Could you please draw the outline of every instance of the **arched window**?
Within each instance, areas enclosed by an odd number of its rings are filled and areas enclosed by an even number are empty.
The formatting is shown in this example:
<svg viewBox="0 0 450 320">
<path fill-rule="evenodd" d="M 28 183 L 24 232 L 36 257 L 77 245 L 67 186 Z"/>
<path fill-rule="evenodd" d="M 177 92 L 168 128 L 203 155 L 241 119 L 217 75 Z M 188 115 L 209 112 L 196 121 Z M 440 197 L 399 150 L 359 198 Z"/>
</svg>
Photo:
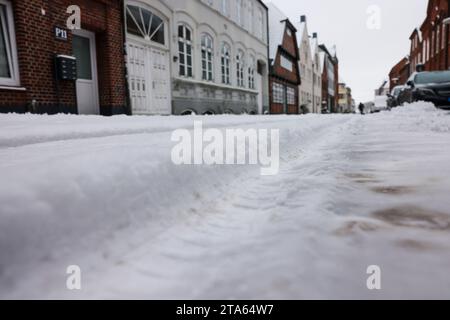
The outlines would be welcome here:
<svg viewBox="0 0 450 320">
<path fill-rule="evenodd" d="M 165 24 L 163 19 L 159 17 L 149 10 L 145 9 L 141 7 L 131 5 L 127 5 L 126 12 L 126 16 L 127 32 L 132 35 L 134 35 L 143 38 L 147 41 L 150 41 L 165 45 Z"/>
<path fill-rule="evenodd" d="M 222 44 L 221 57 L 221 65 L 222 79 L 222 83 L 225 84 L 229 85 L 231 84 L 230 77 L 230 65 L 231 53 L 231 49 L 229 45 L 225 43 Z"/>
<path fill-rule="evenodd" d="M 248 14 L 249 24 L 248 28 L 249 32 L 253 34 L 254 32 L 254 9 L 253 2 L 251 1 L 249 1 Z"/>
<path fill-rule="evenodd" d="M 238 53 L 236 57 L 236 64 L 237 82 L 237 86 L 242 87 L 244 87 L 244 54 L 242 50 L 238 50 Z"/>
<path fill-rule="evenodd" d="M 257 35 L 259 39 L 264 40 L 264 30 L 265 32 L 264 17 L 263 11 L 260 7 L 258 10 L 257 23 Z"/>
<path fill-rule="evenodd" d="M 202 66 L 202 79 L 208 81 L 213 81 L 213 40 L 211 36 L 205 33 L 201 35 L 201 44 Z"/>
<path fill-rule="evenodd" d="M 178 26 L 178 32 L 179 66 L 179 75 L 187 77 L 193 77 L 193 68 L 192 45 L 192 31 L 187 26 L 183 24 Z"/>
<path fill-rule="evenodd" d="M 228 10 L 229 12 L 228 7 L 229 5 L 228 0 L 222 0 L 222 9 L 221 7 L 222 13 L 225 16 L 229 15 L 228 14 Z"/>
<path fill-rule="evenodd" d="M 242 10 L 243 4 L 242 0 L 236 0 L 235 5 L 236 3 L 236 21 L 239 26 L 242 26 Z"/>
<path fill-rule="evenodd" d="M 250 56 L 249 60 L 248 73 L 248 84 L 250 89 L 255 89 L 255 75 L 256 61 L 254 56 Z"/>
</svg>

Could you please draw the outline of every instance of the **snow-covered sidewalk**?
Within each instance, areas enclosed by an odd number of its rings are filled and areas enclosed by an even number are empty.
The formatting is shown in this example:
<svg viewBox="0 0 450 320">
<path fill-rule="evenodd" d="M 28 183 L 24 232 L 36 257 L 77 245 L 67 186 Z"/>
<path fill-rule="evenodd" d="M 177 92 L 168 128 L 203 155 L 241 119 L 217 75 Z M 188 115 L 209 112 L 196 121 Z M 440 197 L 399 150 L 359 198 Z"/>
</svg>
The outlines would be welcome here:
<svg viewBox="0 0 450 320">
<path fill-rule="evenodd" d="M 0 298 L 151 298 L 156 299 L 231 298 L 450 298 L 450 196 L 449 166 L 450 158 L 450 115 L 423 103 L 364 117 L 355 115 L 264 116 L 172 117 L 100 117 L 0 115 Z M 202 119 L 206 127 L 275 128 L 281 131 L 281 169 L 278 176 L 261 177 L 258 166 L 174 166 L 170 159 L 172 129 L 192 128 L 194 119 Z M 78 264 L 82 269 L 82 291 L 66 290 L 66 267 Z M 368 265 L 379 265 L 382 270 L 382 291 L 369 291 L 366 286 Z"/>
</svg>

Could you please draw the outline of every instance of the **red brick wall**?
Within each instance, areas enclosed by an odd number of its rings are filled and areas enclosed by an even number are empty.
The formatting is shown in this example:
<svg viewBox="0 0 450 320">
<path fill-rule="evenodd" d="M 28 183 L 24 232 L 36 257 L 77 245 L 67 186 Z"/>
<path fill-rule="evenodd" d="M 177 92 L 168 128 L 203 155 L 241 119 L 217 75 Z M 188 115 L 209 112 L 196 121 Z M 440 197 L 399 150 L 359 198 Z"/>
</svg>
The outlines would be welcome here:
<svg viewBox="0 0 450 320">
<path fill-rule="evenodd" d="M 59 81 L 60 91 L 59 104 L 55 86 L 53 58 L 55 54 L 61 54 L 72 55 L 72 38 L 70 30 L 68 42 L 56 40 L 54 36 L 54 26 L 65 27 L 68 16 L 66 10 L 69 5 L 79 5 L 81 9 L 82 28 L 96 33 L 100 105 L 102 114 L 110 114 L 124 111 L 126 105 L 125 84 L 125 67 L 123 51 L 122 7 L 121 0 L 14 0 L 13 5 L 19 67 L 21 81 L 20 85 L 27 91 L 0 90 L 0 112 L 11 111 L 58 112 L 76 112 L 76 99 L 74 82 Z M 37 103 L 35 109 L 31 109 L 31 103 L 34 99 Z M 45 9 L 45 15 L 40 11 Z"/>
<path fill-rule="evenodd" d="M 448 33 L 442 22 L 445 18 L 449 16 L 449 7 L 448 0 L 430 0 L 429 3 L 426 19 L 421 28 L 425 46 L 425 41 L 430 43 L 430 45 L 426 47 L 428 57 L 425 62 L 425 69 L 429 71 L 440 70 L 445 70 L 449 68 L 448 46 L 449 44 Z M 446 35 L 444 38 L 444 46 L 442 46 L 442 29 Z M 437 38 L 437 30 L 440 29 L 440 36 Z M 433 34 L 435 35 L 433 40 Z M 438 50 L 435 50 L 437 46 Z"/>
</svg>

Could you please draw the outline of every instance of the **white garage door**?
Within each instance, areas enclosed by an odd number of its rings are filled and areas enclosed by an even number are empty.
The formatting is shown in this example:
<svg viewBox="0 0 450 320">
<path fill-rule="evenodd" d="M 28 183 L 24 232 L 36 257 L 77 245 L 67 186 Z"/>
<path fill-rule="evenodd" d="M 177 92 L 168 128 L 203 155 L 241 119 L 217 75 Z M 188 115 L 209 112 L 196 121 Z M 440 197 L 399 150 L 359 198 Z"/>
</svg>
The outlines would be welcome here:
<svg viewBox="0 0 450 320">
<path fill-rule="evenodd" d="M 136 43 L 129 42 L 128 47 L 128 65 L 130 92 L 133 114 L 171 114 L 171 109 L 170 84 L 169 56 L 168 52 L 155 48 L 149 47 Z"/>
<path fill-rule="evenodd" d="M 153 12 L 150 8 L 133 5 L 127 5 L 127 50 L 128 60 L 127 62 L 132 109 L 133 114 L 166 115 L 171 113 L 170 57 L 168 48 L 167 31 L 165 19 Z"/>
</svg>

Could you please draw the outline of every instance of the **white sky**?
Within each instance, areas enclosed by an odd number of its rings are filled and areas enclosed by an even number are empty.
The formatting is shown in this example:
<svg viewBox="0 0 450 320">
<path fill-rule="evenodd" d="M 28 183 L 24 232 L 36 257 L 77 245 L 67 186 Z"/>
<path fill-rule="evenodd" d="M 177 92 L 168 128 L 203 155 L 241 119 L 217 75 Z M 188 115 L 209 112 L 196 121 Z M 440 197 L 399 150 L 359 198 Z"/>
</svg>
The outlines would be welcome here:
<svg viewBox="0 0 450 320">
<path fill-rule="evenodd" d="M 409 53 L 410 44 L 409 37 L 415 27 L 420 26 L 425 19 L 428 0 L 276 0 L 272 0 L 289 18 L 297 27 L 301 15 L 307 15 L 309 33 L 318 32 L 320 43 L 325 43 L 330 49 L 333 44 L 337 45 L 338 57 L 340 61 L 340 75 L 347 85 L 352 88 L 354 97 L 357 102 L 373 100 L 375 88 L 379 87 L 384 79 L 388 79 L 388 74 L 391 68 L 403 57 Z M 377 5 L 381 10 L 381 30 L 372 30 L 367 27 L 367 22 L 369 18 L 368 8 L 373 5 Z"/>
</svg>

